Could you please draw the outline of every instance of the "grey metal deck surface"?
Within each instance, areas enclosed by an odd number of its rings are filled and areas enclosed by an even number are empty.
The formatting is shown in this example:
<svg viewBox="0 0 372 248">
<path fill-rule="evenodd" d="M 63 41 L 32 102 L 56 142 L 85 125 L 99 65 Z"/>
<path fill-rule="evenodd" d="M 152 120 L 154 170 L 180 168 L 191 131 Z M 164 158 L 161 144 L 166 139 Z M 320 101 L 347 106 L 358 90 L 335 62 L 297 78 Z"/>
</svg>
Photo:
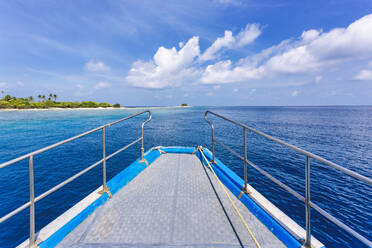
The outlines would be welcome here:
<svg viewBox="0 0 372 248">
<path fill-rule="evenodd" d="M 151 246 L 168 247 L 256 247 L 212 173 L 206 169 L 195 155 L 185 154 L 163 154 L 146 169 L 102 206 L 100 207 L 61 241 L 57 247 L 147 247 Z M 229 192 L 235 203 L 257 239 L 261 247 L 285 247 L 262 223 L 253 216 L 239 200 Z"/>
</svg>

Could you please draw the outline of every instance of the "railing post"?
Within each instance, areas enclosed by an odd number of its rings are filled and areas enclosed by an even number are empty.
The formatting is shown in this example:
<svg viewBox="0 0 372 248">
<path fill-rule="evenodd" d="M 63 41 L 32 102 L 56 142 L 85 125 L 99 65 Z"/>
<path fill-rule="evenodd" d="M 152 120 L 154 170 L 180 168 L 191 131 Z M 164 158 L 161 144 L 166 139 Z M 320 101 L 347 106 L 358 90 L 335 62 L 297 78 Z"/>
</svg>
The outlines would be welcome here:
<svg viewBox="0 0 372 248">
<path fill-rule="evenodd" d="M 152 116 L 151 112 L 150 111 L 146 111 L 149 113 L 149 117 L 146 121 L 142 123 L 141 128 L 141 160 L 138 162 L 142 163 L 146 163 L 146 166 L 148 166 L 148 163 L 144 157 L 144 128 L 145 124 L 149 122 L 151 120 Z"/>
<path fill-rule="evenodd" d="M 34 247 L 35 243 L 35 208 L 34 189 L 34 171 L 33 160 L 33 156 L 30 156 L 29 159 L 29 188 L 30 208 L 30 215 L 29 213 L 30 219 L 30 230 L 29 243 L 29 247 Z"/>
<path fill-rule="evenodd" d="M 246 193 L 250 193 L 248 192 L 247 181 L 247 134 L 246 127 L 243 127 L 243 134 L 244 150 L 244 186 L 243 191 Z"/>
<path fill-rule="evenodd" d="M 246 132 L 246 128 L 244 126 L 243 130 L 244 134 L 243 136 L 244 148 L 244 187 L 246 191 L 247 189 L 247 160 L 246 162 L 247 158 L 247 143 L 246 145 L 247 140 L 245 139 L 247 139 L 246 134 L 247 136 Z"/>
<path fill-rule="evenodd" d="M 215 159 L 215 149 L 214 132 L 214 127 L 212 123 L 207 119 L 207 115 L 209 111 L 206 111 L 204 115 L 205 121 L 209 124 L 211 128 L 212 150 L 212 161 L 211 159 L 210 163 L 215 164 L 216 164 Z"/>
<path fill-rule="evenodd" d="M 106 182 L 106 134 L 105 129 L 106 131 L 106 127 L 105 125 L 102 129 L 102 158 L 103 162 L 102 163 L 102 169 L 103 179 L 102 190 L 98 192 L 101 194 L 107 193 L 110 198 L 111 198 L 110 188 L 107 187 Z"/>
<path fill-rule="evenodd" d="M 105 127 L 103 127 L 102 132 L 102 143 L 103 159 L 103 189 L 106 189 L 107 188 L 106 183 L 106 142 Z"/>
<path fill-rule="evenodd" d="M 144 161 L 144 125 L 142 125 L 141 132 L 141 161 Z"/>
<path fill-rule="evenodd" d="M 306 231 L 305 246 L 307 247 L 311 247 L 311 232 L 310 213 L 310 157 L 308 156 L 306 156 L 306 188 L 305 199 L 306 219 Z"/>
<path fill-rule="evenodd" d="M 212 159 L 211 163 L 216 164 L 215 159 L 215 149 L 214 134 L 214 127 L 212 124 L 211 128 L 212 144 Z"/>
</svg>

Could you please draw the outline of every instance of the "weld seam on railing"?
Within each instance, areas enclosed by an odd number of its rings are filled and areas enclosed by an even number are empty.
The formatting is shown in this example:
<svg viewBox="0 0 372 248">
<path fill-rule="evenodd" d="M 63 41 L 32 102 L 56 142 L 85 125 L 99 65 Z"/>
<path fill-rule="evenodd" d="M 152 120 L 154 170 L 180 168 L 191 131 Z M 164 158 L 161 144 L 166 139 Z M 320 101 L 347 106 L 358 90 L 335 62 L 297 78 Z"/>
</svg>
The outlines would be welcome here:
<svg viewBox="0 0 372 248">
<path fill-rule="evenodd" d="M 240 126 L 249 130 L 270 140 L 271 140 L 288 147 L 294 150 L 312 158 L 318 161 L 328 165 L 352 177 L 360 180 L 372 186 L 372 179 L 362 175 L 358 173 L 343 167 L 339 165 L 321 157 L 310 152 L 304 150 L 293 145 L 287 143 L 281 140 L 264 133 L 246 125 L 229 119 L 216 113 L 210 111 L 206 111 L 206 113 L 209 113 L 221 118 L 225 120 Z"/>
<path fill-rule="evenodd" d="M 314 209 L 323 216 L 341 228 L 348 232 L 356 238 L 358 239 L 365 244 L 371 247 L 372 247 L 372 242 L 367 239 L 358 233 L 354 230 L 343 223 L 323 209 L 316 204 L 310 201 L 309 203 L 312 208 Z M 275 183 L 280 186 L 286 190 L 298 199 L 302 201 L 303 202 L 305 202 L 305 198 L 291 188 L 287 186 L 277 179 L 273 177 L 268 173 L 253 163 L 248 160 L 247 159 L 247 163 L 251 165 L 251 166 L 270 179 Z M 244 158 L 231 148 L 220 141 L 216 139 L 215 140 L 216 142 L 228 150 L 236 156 L 242 160 L 244 160 Z"/>
</svg>

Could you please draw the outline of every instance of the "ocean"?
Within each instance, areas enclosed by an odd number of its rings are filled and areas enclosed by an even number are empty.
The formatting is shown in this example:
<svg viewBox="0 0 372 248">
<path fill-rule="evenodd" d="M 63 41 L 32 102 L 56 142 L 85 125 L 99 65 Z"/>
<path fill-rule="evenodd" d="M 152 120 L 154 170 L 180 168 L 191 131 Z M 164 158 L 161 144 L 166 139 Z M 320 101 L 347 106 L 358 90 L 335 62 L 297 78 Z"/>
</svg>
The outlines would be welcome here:
<svg viewBox="0 0 372 248">
<path fill-rule="evenodd" d="M 372 106 L 323 106 L 319 107 L 201 107 L 152 109 L 153 119 L 145 126 L 145 151 L 154 146 L 196 146 L 201 145 L 211 149 L 211 131 L 209 126 L 204 120 L 204 112 L 208 109 L 245 124 L 337 163 L 368 177 L 372 177 Z M 139 109 L 94 109 L 90 110 L 0 111 L 0 164 L 9 160 L 107 123 L 140 111 Z M 330 167 L 311 160 L 311 200 L 340 220 L 372 241 L 372 191 L 370 186 L 345 175 Z M 38 155 L 34 156 L 35 180 L 35 197 L 102 158 L 102 132 L 96 132 L 87 136 Z M 248 159 L 267 171 L 272 175 L 304 196 L 305 188 L 305 156 L 248 131 L 247 137 Z M 36 203 L 36 230 L 39 230 L 86 196 L 102 184 L 102 169 L 98 167 Z M 28 201 L 29 194 L 28 181 L 28 160 L 0 169 L 0 217 L 5 215 Z M 248 166 L 248 182 L 284 212 L 303 227 L 305 223 L 305 209 L 304 204 L 262 175 L 253 168 Z M 312 234 L 328 247 L 364 247 L 361 243 L 312 209 L 311 214 Z M 29 217 L 27 208 L 0 225 L 0 247 L 14 247 L 29 237 Z M 108 155 L 139 137 L 141 123 L 147 116 L 142 116 L 107 128 L 106 141 Z M 243 155 L 243 129 L 211 116 L 214 123 L 216 137 Z M 141 155 L 139 143 L 107 161 L 107 175 L 109 180 Z M 243 162 L 216 143 L 216 156 L 243 178 Z"/>
</svg>

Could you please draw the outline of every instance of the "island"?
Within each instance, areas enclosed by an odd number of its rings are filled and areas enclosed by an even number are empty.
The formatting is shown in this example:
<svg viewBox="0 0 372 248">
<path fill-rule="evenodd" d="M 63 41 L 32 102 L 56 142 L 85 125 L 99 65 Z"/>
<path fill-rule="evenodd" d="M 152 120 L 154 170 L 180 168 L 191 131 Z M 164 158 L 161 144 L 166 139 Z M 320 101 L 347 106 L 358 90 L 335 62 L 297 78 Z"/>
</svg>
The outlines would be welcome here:
<svg viewBox="0 0 372 248">
<path fill-rule="evenodd" d="M 112 105 L 108 103 L 102 102 L 104 103 L 99 103 L 92 101 L 87 101 L 77 102 L 79 101 L 71 102 L 58 102 L 57 100 L 58 96 L 55 94 L 49 94 L 49 96 L 41 95 L 37 96 L 38 101 L 35 101 L 35 98 L 32 96 L 25 98 L 19 98 L 6 94 L 0 101 L 0 109 L 38 109 L 61 108 L 120 108 L 120 104 L 117 103 Z"/>
</svg>

